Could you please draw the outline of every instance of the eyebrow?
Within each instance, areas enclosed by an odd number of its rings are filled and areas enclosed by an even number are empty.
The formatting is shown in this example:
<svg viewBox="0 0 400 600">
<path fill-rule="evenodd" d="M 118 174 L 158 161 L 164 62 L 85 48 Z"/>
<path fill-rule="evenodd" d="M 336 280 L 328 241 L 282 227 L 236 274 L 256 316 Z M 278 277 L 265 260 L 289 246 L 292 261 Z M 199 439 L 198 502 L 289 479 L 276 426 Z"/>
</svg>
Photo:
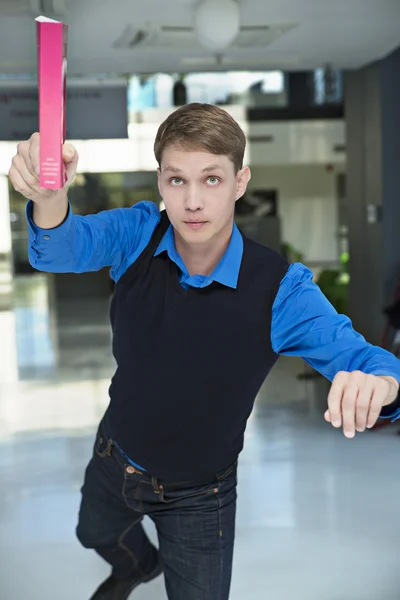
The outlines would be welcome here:
<svg viewBox="0 0 400 600">
<path fill-rule="evenodd" d="M 221 166 L 217 164 L 213 164 L 203 169 L 202 172 L 204 173 L 213 171 L 217 169 L 222 169 L 222 167 Z M 171 166 L 167 165 L 164 171 L 169 171 L 174 173 L 181 174 L 182 170 L 176 167 Z"/>
</svg>

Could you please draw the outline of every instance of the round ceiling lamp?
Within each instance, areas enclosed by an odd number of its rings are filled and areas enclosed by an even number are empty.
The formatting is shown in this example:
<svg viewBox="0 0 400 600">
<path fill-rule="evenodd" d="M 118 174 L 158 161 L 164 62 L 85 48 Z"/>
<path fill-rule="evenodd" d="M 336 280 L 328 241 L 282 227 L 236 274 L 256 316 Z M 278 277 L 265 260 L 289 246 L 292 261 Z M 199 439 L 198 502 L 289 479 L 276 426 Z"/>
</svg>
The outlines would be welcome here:
<svg viewBox="0 0 400 600">
<path fill-rule="evenodd" d="M 240 28 L 240 12 L 238 3 L 234 0 L 202 0 L 197 6 L 195 10 L 194 23 L 195 31 L 198 39 L 202 46 L 217 53 L 226 50 L 238 35 Z"/>
</svg>

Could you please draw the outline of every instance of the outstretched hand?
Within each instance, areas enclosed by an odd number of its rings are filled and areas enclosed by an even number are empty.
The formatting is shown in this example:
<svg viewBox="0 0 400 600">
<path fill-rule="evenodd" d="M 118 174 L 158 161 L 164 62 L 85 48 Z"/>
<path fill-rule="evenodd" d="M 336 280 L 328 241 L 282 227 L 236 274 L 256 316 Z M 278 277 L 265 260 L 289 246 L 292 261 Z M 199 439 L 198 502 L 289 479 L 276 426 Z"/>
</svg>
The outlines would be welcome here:
<svg viewBox="0 0 400 600">
<path fill-rule="evenodd" d="M 342 427 L 346 437 L 353 438 L 356 432 L 363 432 L 367 428 L 372 428 L 379 417 L 382 407 L 391 403 L 396 399 L 399 389 L 399 383 L 392 377 L 368 375 L 360 371 L 340 372 L 334 378 L 328 398 L 328 409 L 325 413 L 325 419 L 337 428 Z"/>
</svg>

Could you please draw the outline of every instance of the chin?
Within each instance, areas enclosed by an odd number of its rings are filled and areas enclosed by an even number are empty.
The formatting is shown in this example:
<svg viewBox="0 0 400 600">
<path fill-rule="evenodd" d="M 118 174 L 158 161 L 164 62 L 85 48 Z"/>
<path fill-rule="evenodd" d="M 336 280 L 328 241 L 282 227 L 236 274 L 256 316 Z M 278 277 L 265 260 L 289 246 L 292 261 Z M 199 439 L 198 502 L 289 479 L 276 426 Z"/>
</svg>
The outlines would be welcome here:
<svg viewBox="0 0 400 600">
<path fill-rule="evenodd" d="M 187 232 L 180 232 L 181 237 L 186 241 L 192 243 L 190 244 L 198 243 L 202 243 L 206 242 L 210 240 L 212 236 L 206 233 L 207 232 L 192 231 L 194 232 L 191 231 Z"/>
</svg>

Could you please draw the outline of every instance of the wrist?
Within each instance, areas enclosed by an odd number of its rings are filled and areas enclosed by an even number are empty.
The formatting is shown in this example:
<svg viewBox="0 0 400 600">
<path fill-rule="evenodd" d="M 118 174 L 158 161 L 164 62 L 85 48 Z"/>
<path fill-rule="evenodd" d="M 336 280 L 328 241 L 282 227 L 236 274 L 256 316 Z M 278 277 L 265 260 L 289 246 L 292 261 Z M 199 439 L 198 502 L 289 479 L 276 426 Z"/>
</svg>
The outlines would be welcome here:
<svg viewBox="0 0 400 600">
<path fill-rule="evenodd" d="M 388 382 L 390 387 L 390 392 L 388 395 L 387 399 L 382 406 L 386 406 L 392 403 L 397 399 L 399 392 L 399 383 L 394 377 L 390 376 L 379 376 L 379 378 L 384 380 Z"/>
<path fill-rule="evenodd" d="M 33 202 L 33 208 L 32 217 L 33 221 L 38 228 L 46 230 L 47 229 L 54 229 L 60 226 L 67 219 L 69 208 L 68 198 L 66 192 L 60 192 L 60 193 L 39 202 Z"/>
</svg>

